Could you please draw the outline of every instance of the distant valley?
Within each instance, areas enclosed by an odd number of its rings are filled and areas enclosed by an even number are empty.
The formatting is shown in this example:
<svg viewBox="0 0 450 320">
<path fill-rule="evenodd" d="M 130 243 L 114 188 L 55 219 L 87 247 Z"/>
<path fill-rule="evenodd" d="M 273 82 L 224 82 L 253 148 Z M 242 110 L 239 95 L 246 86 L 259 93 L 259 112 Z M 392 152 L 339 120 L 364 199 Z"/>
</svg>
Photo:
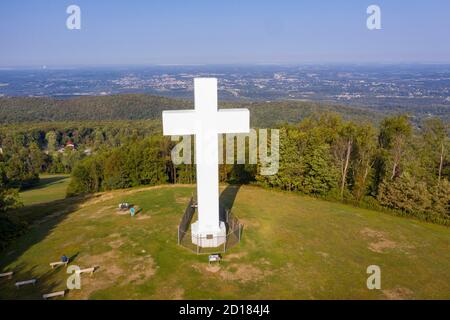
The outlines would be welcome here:
<svg viewBox="0 0 450 320">
<path fill-rule="evenodd" d="M 421 116 L 447 116 L 450 112 L 450 65 L 422 65 L 309 65 L 287 66 L 265 65 L 185 66 L 143 66 L 54 68 L 48 67 L 21 69 L 0 69 L 0 97 L 49 97 L 63 99 L 84 96 L 107 96 L 119 94 L 146 94 L 176 98 L 193 99 L 193 77 L 217 77 L 219 81 L 219 97 L 221 101 L 254 101 L 263 102 L 284 100 L 321 102 L 327 104 L 350 105 L 388 113 L 393 112 L 406 112 Z"/>
</svg>

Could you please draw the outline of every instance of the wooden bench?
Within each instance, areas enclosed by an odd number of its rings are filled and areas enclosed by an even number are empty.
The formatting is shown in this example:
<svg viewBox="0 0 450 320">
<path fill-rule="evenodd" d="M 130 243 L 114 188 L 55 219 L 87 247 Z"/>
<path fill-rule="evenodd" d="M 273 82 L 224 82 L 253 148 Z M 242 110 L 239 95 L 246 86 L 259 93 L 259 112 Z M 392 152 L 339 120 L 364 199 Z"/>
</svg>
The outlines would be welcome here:
<svg viewBox="0 0 450 320">
<path fill-rule="evenodd" d="M 65 261 L 67 262 L 58 261 L 60 262 L 54 262 L 50 263 L 51 268 L 53 269 L 60 266 L 65 265 L 67 268 L 67 266 L 69 262 L 69 260 Z"/>
<path fill-rule="evenodd" d="M 210 265 L 211 263 L 212 262 L 219 262 L 219 264 L 221 260 L 221 256 L 218 254 L 212 254 L 214 255 L 209 255 L 208 259 L 209 263 Z"/>
<path fill-rule="evenodd" d="M 88 268 L 79 270 L 76 271 L 77 274 L 87 273 L 90 273 L 91 275 L 92 276 L 96 268 L 94 267 L 90 267 L 92 268 Z"/>
<path fill-rule="evenodd" d="M 18 290 L 21 287 L 19 286 L 31 284 L 35 285 L 37 280 L 36 279 L 32 279 L 30 280 L 22 281 L 14 283 Z"/>
<path fill-rule="evenodd" d="M 60 296 L 64 297 L 65 295 L 65 291 L 59 291 L 57 292 L 46 294 L 43 295 L 43 299 L 47 300 L 47 299 Z"/>
<path fill-rule="evenodd" d="M 7 279 L 12 279 L 13 273 L 15 272 L 9 272 L 5 273 L 1 273 L 0 275 L 0 278 L 7 277 L 9 278 Z"/>
</svg>

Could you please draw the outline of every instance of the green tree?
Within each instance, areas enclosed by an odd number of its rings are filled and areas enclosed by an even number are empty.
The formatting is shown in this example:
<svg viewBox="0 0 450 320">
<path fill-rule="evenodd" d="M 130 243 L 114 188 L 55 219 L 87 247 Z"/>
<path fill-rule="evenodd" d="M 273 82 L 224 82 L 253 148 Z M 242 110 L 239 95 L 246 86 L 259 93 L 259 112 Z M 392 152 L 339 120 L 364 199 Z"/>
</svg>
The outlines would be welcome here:
<svg viewBox="0 0 450 320">
<path fill-rule="evenodd" d="M 437 215 L 441 217 L 446 219 L 450 219 L 450 182 L 447 180 L 442 180 L 441 182 L 432 187 L 430 191 L 432 200 L 432 212 Z"/>
<path fill-rule="evenodd" d="M 371 124 L 358 127 L 355 139 L 352 164 L 353 195 L 356 200 L 360 201 L 366 193 L 369 184 L 369 180 L 375 160 L 375 156 L 377 151 L 376 146 L 376 134 L 374 129 Z"/>
<path fill-rule="evenodd" d="M 7 187 L 7 183 L 6 168 L 3 157 L 0 153 L 0 212 L 6 211 L 9 209 L 20 207 L 21 203 L 19 198 L 18 189 L 12 189 Z"/>
<path fill-rule="evenodd" d="M 437 167 L 437 173 L 438 181 L 441 181 L 443 170 L 444 165 L 445 161 L 448 156 L 449 149 L 449 126 L 445 124 L 441 120 L 437 118 L 432 118 L 434 119 L 429 119 L 424 122 L 424 136 L 425 144 L 424 149 L 427 151 L 426 154 L 430 159 L 433 166 Z"/>
<path fill-rule="evenodd" d="M 286 127 L 280 129 L 280 143 L 279 148 L 280 158 L 279 169 L 277 174 L 273 176 L 263 176 L 258 174 L 256 178 L 261 184 L 271 187 L 277 187 L 282 189 L 291 191 L 295 190 L 299 190 L 303 179 L 302 173 L 303 171 L 303 163 L 300 161 L 302 156 L 299 144 L 301 140 L 301 132 L 295 127 L 286 126 Z M 260 163 L 257 167 L 257 172 L 260 172 Z"/>
<path fill-rule="evenodd" d="M 338 177 L 335 169 L 332 164 L 329 145 L 325 144 L 321 144 L 309 149 L 304 153 L 302 158 L 304 167 L 302 175 L 303 175 L 303 179 L 301 187 L 301 191 L 305 193 L 310 193 L 314 194 L 325 195 L 337 186 L 337 181 Z"/>
<path fill-rule="evenodd" d="M 47 150 L 52 153 L 53 151 L 54 153 L 57 149 L 58 145 L 57 135 L 56 132 L 52 130 L 53 131 L 48 131 L 45 136 L 45 138 L 47 142 Z"/>
<path fill-rule="evenodd" d="M 338 135 L 335 141 L 332 146 L 334 158 L 340 170 L 340 194 L 342 200 L 344 197 L 344 193 L 348 175 L 352 153 L 357 134 L 357 128 L 352 122 L 348 122 L 338 127 Z"/>
<path fill-rule="evenodd" d="M 412 176 L 408 172 L 404 173 L 394 181 L 387 179 L 380 186 L 378 197 L 380 204 L 389 208 L 400 210 L 412 214 L 423 215 L 430 211 L 431 207 L 431 196 L 425 183 L 417 180 Z"/>
<path fill-rule="evenodd" d="M 390 179 L 392 180 L 397 176 L 401 175 L 402 170 L 401 166 L 408 148 L 412 132 L 412 127 L 406 115 L 401 115 L 399 116 L 389 117 L 383 120 L 380 127 L 379 141 L 381 148 L 385 151 L 386 157 L 387 168 L 390 168 Z"/>
</svg>

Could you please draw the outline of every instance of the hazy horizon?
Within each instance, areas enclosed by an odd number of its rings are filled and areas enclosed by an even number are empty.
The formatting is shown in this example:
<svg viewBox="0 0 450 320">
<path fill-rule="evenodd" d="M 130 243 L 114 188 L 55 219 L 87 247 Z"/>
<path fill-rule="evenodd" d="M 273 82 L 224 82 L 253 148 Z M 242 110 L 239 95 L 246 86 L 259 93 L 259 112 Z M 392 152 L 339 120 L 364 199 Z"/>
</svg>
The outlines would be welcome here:
<svg viewBox="0 0 450 320">
<path fill-rule="evenodd" d="M 357 63 L 345 62 L 331 62 L 310 62 L 288 63 L 217 63 L 193 64 L 175 64 L 166 63 L 154 64 L 150 63 L 144 64 L 104 64 L 100 63 L 92 64 L 82 64 L 64 65 L 50 64 L 22 65 L 0 65 L 0 70 L 24 70 L 28 69 L 33 70 L 64 70 L 90 68 L 129 68 L 174 67 L 233 67 L 237 66 L 248 67 L 264 67 L 266 66 L 281 67 L 324 66 L 336 66 L 363 67 L 390 66 L 388 65 L 397 66 L 413 67 L 428 66 L 450 66 L 450 62 L 430 62 L 426 61 L 408 62 L 361 62 Z"/>
</svg>

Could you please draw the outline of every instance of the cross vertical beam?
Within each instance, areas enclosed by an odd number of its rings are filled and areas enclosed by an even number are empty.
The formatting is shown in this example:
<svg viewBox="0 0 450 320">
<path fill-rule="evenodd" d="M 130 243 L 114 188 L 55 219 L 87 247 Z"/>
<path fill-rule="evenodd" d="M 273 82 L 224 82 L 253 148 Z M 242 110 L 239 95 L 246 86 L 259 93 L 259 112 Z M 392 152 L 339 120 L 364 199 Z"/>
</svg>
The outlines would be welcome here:
<svg viewBox="0 0 450 320">
<path fill-rule="evenodd" d="M 218 153 L 218 134 L 225 133 L 248 133 L 250 129 L 250 118 L 248 109 L 228 109 L 218 110 L 217 87 L 217 79 L 213 78 L 194 78 L 195 110 L 163 111 L 163 135 L 188 135 L 195 134 L 195 143 L 197 167 L 196 166 L 197 178 L 198 213 L 198 234 L 203 235 L 218 234 L 221 230 L 219 218 L 219 177 L 218 166 L 219 162 Z"/>
</svg>

